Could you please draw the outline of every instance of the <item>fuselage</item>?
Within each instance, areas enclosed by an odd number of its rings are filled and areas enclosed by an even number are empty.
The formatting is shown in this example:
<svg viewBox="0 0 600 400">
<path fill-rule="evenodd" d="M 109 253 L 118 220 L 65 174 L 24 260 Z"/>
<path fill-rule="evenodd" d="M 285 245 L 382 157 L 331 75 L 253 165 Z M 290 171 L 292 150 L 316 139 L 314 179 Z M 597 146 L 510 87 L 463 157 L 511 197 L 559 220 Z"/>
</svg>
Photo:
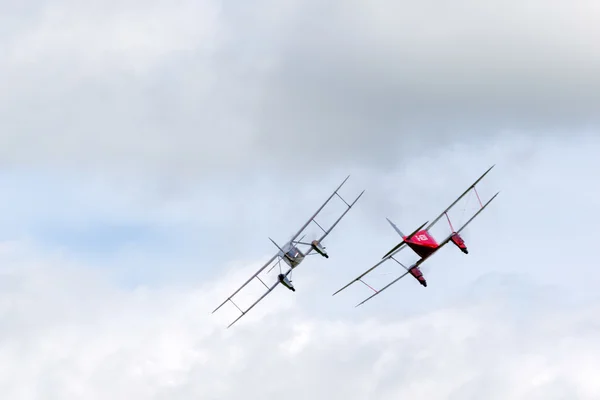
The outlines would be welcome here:
<svg viewBox="0 0 600 400">
<path fill-rule="evenodd" d="M 304 260 L 305 256 L 299 248 L 290 243 L 287 243 L 282 249 L 284 253 L 279 252 L 283 259 L 291 268 L 295 268 Z"/>
<path fill-rule="evenodd" d="M 413 235 L 409 240 L 405 235 L 403 238 L 406 242 L 408 247 L 409 247 L 422 258 L 426 258 L 433 254 L 439 245 L 435 239 L 431 236 L 427 230 L 422 230 Z"/>
</svg>

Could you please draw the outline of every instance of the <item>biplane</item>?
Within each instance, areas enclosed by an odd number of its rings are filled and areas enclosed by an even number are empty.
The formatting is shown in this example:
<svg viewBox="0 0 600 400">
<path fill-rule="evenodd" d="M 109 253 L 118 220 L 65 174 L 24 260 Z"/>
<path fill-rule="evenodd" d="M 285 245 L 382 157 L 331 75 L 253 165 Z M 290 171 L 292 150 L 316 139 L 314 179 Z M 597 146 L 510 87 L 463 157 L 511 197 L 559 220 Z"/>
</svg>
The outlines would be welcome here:
<svg viewBox="0 0 600 400">
<path fill-rule="evenodd" d="M 345 201 L 338 192 L 350 176 L 347 176 L 344 180 L 318 209 L 306 223 L 282 246 L 278 245 L 273 239 L 268 238 L 278 249 L 274 256 L 268 261 L 211 313 L 214 313 L 226 303 L 231 302 L 242 314 L 230 324 L 227 328 L 231 327 L 232 325 L 245 315 L 265 297 L 274 290 L 277 285 L 281 284 L 288 289 L 294 292 L 296 290 L 292 283 L 292 271 L 300 265 L 308 255 L 318 254 L 325 258 L 330 258 L 323 243 L 324 240 L 364 193 L 364 189 L 351 204 Z M 237 294 L 254 279 L 258 279 L 264 285 L 267 290 L 254 303 L 244 310 L 231 299 Z M 327 229 L 323 228 L 315 219 L 335 195 L 344 202 L 346 207 L 344 211 L 332 225 Z M 267 273 L 271 271 L 274 267 L 279 267 L 279 274 L 276 281 L 269 286 L 258 275 L 270 265 L 272 265 Z M 323 232 L 320 237 L 309 242 L 304 240 L 306 234 L 300 236 L 312 222 Z M 285 262 L 287 269 L 284 273 L 281 261 Z"/>
<path fill-rule="evenodd" d="M 484 210 L 499 193 L 499 191 L 484 204 L 481 199 L 477 191 L 476 186 L 490 171 L 495 166 L 493 165 L 470 186 L 451 204 L 430 223 L 426 222 L 408 235 L 404 234 L 390 219 L 386 218 L 388 222 L 403 240 L 382 257 L 382 260 L 367 270 L 352 281 L 334 293 L 333 295 L 337 294 L 351 285 L 359 281 L 375 292 L 367 298 L 357 305 L 357 307 L 374 297 L 407 275 L 412 275 L 422 286 L 427 287 L 427 282 L 419 266 L 437 252 L 449 242 L 453 243 L 463 253 L 468 254 L 468 250 L 464 240 L 460 234 L 467 226 L 474 219 Z M 363 280 L 364 277 L 388 260 L 392 260 L 404 268 L 405 272 L 379 290 L 375 289 Z M 462 199 L 473 191 L 478 199 L 479 208 L 475 214 L 456 231 L 447 213 Z M 450 227 L 451 233 L 439 243 L 430 232 L 431 228 L 441 220 L 445 216 Z M 398 260 L 394 256 L 405 248 L 411 248 L 420 258 L 414 263 L 408 267 Z"/>
</svg>

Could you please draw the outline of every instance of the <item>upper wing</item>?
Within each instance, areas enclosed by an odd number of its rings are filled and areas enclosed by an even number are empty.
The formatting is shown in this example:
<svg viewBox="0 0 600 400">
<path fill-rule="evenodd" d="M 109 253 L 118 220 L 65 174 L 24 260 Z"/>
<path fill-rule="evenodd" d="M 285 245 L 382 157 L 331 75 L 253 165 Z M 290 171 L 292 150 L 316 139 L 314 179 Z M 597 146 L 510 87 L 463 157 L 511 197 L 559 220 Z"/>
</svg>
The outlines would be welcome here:
<svg viewBox="0 0 600 400">
<path fill-rule="evenodd" d="M 476 185 L 493 169 L 495 165 L 493 165 L 485 172 L 470 186 L 452 203 L 433 220 L 425 229 L 428 230 L 435 224 L 445 215 L 463 198 L 472 190 L 476 190 Z"/>
<path fill-rule="evenodd" d="M 276 259 L 279 258 L 278 262 L 281 262 L 281 255 L 282 249 L 277 245 L 278 249 L 277 253 L 257 271 L 242 285 L 217 307 L 212 313 L 216 312 L 220 308 L 228 301 L 235 305 L 242 314 L 227 327 L 229 327 L 243 316 L 274 289 L 279 284 L 278 280 L 269 287 L 258 275 Z M 350 176 L 347 176 L 344 180 L 301 228 L 294 235 L 290 240 L 290 243 L 297 244 L 305 244 L 295 240 L 304 231 L 311 222 L 313 222 L 322 229 L 324 233 L 319 240 L 319 243 L 328 235 L 364 193 L 364 189 L 350 205 L 340 196 L 338 192 Z M 248 308 L 243 310 L 233 302 L 232 298 L 255 278 L 259 280 L 268 290 Z M 346 204 L 347 208 L 337 220 L 327 229 L 325 229 L 315 221 L 316 217 L 329 202 L 336 195 Z M 292 271 L 290 267 L 284 275 L 286 276 Z M 307 255 L 312 251 L 312 247 L 304 254 Z"/>
<path fill-rule="evenodd" d="M 455 232 L 459 233 L 464 229 L 493 201 L 497 196 L 500 192 L 497 192 L 496 194 L 489 199 L 486 203 L 482 205 L 478 211 L 464 224 Z M 450 234 L 440 243 L 439 247 L 436 251 L 443 246 L 449 242 L 452 236 L 452 234 Z"/>
<path fill-rule="evenodd" d="M 329 230 L 325 230 L 319 225 L 320 229 L 324 230 L 325 234 L 322 239 L 330 233 L 330 232 L 337 224 L 362 195 L 364 193 L 364 189 L 353 202 L 352 204 L 348 204 L 339 194 L 338 192 L 348 179 L 349 179 L 350 175 L 348 175 L 344 180 L 334 191 L 309 219 L 292 237 L 289 241 L 294 242 L 299 235 L 304 231 L 311 222 L 314 222 L 316 217 L 329 202 L 333 197 L 337 195 L 347 206 L 346 210 L 341 216 L 332 226 Z"/>
<path fill-rule="evenodd" d="M 405 248 L 406 240 L 410 239 L 413 235 L 420 231 L 427 222 L 423 224 L 409 235 L 389 252 L 383 259 L 373 266 L 364 272 L 356 278 L 332 294 L 334 295 L 340 292 L 356 282 L 360 281 L 364 284 L 371 287 L 363 281 L 361 279 L 368 274 L 378 267 L 386 261 L 393 258 L 393 256 Z"/>
<path fill-rule="evenodd" d="M 322 231 L 323 229 L 323 235 L 317 241 L 321 243 L 332 231 L 336 226 L 360 198 L 363 194 L 365 190 L 363 190 L 355 199 L 352 203 L 348 203 L 336 192 L 333 194 L 337 194 L 340 199 L 346 204 L 346 209 L 331 226 L 327 229 L 325 229 L 315 221 L 316 214 L 312 217 L 311 221 L 315 222 Z M 313 249 L 311 248 L 307 254 Z M 306 223 L 305 227 L 308 225 Z"/>
</svg>

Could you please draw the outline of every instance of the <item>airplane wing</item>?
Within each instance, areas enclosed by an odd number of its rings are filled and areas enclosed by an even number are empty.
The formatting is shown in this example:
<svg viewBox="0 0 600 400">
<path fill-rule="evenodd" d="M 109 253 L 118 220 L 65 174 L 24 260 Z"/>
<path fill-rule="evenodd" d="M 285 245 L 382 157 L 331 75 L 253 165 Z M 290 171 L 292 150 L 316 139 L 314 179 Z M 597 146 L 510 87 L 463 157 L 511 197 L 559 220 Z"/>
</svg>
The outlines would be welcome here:
<svg viewBox="0 0 600 400">
<path fill-rule="evenodd" d="M 355 306 L 356 307 L 360 306 L 361 305 L 372 298 L 376 296 L 389 287 L 404 277 L 409 274 L 410 269 L 417 267 L 422 263 L 428 258 L 431 257 L 430 255 L 429 257 L 420 259 L 410 267 L 406 267 L 394 258 L 394 262 L 395 261 L 401 265 L 406 269 L 406 272 L 405 272 L 379 290 L 377 290 L 369 286 L 375 293 L 370 296 Z"/>
<path fill-rule="evenodd" d="M 362 195 L 364 193 L 364 189 L 353 202 L 349 204 L 340 196 L 338 192 L 348 179 L 350 176 L 349 174 L 340 185 L 334 191 L 309 219 L 294 235 L 289 241 L 294 242 L 299 235 L 306 229 L 311 222 L 315 222 L 316 225 L 323 230 L 325 234 L 322 239 L 330 233 L 331 231 Z M 339 218 L 328 230 L 323 229 L 315 220 L 316 217 L 329 202 L 336 195 L 346 204 L 347 208 L 343 214 Z"/>
<path fill-rule="evenodd" d="M 420 231 L 427 222 L 426 222 L 413 231 L 406 239 L 401 242 L 390 251 L 383 259 L 373 266 L 364 272 L 356 278 L 335 292 L 332 296 L 340 292 L 356 282 L 359 281 L 374 290 L 374 289 L 362 280 L 362 278 L 374 270 L 382 264 L 390 259 L 394 259 L 393 256 L 405 248 L 406 242 L 404 241 L 411 238 L 415 234 Z"/>
<path fill-rule="evenodd" d="M 270 286 L 270 287 L 265 284 L 266 288 L 267 286 L 267 291 L 262 295 L 251 305 L 245 310 L 240 309 L 236 304 L 236 308 L 241 312 L 241 315 L 228 325 L 227 328 L 231 327 L 236 322 L 240 319 L 271 292 L 271 291 L 281 282 L 277 281 Z M 290 267 L 284 275 L 287 277 L 290 273 L 293 270 Z M 229 299 L 229 301 L 231 301 L 235 306 L 235 303 Z M 264 284 L 262 280 L 260 281 Z"/>
<path fill-rule="evenodd" d="M 363 194 L 364 189 L 351 204 L 347 203 L 338 192 L 348 179 L 348 175 L 344 180 L 325 201 L 309 219 L 292 237 L 289 242 L 295 245 L 299 244 L 310 245 L 310 244 L 296 240 L 308 226 L 313 221 L 324 233 L 318 241 L 321 242 L 325 239 L 346 214 L 350 210 Z M 241 312 L 240 316 L 227 327 L 231 326 L 270 293 L 280 282 L 278 280 L 270 286 L 265 283 L 259 276 L 260 273 L 277 259 L 278 264 L 282 261 L 281 258 L 282 249 L 274 242 L 278 249 L 277 253 L 251 276 L 248 280 L 235 291 L 214 310 L 213 309 L 212 314 L 222 307 L 225 303 L 230 302 Z M 268 290 L 251 305 L 251 306 L 244 310 L 239 307 L 232 299 L 237 294 L 254 279 L 258 279 Z M 315 219 L 323 209 L 336 194 L 346 205 L 346 209 L 338 219 L 327 229 L 323 228 Z M 293 270 L 290 267 L 285 274 L 286 277 Z M 310 254 L 312 250 L 312 246 L 304 255 Z"/>
<path fill-rule="evenodd" d="M 417 267 L 436 253 L 443 247 L 451 240 L 452 234 L 450 234 L 442 241 L 432 254 L 427 257 L 420 258 L 419 260 L 410 267 L 406 267 L 401 263 L 391 256 L 391 258 L 407 270 L 404 273 L 395 279 L 379 290 L 374 289 L 370 287 L 376 292 L 355 306 L 357 307 L 361 305 L 372 298 L 376 296 L 408 274 L 410 269 Z M 456 233 L 460 233 L 471 222 L 490 204 L 499 193 L 498 191 L 494 196 L 483 205 L 481 207 L 465 224 L 460 227 Z M 382 260 L 381 263 L 386 260 Z"/>
<path fill-rule="evenodd" d="M 258 275 L 278 257 L 279 257 L 277 252 L 272 258 L 268 261 L 245 282 L 214 310 L 211 312 L 213 313 L 220 309 L 226 302 L 231 301 L 237 308 L 237 305 L 230 299 L 234 296 L 249 283 L 255 278 L 259 279 L 268 289 L 268 287 L 264 282 Z"/>
<path fill-rule="evenodd" d="M 328 229 L 325 229 L 320 225 L 314 219 L 318 213 L 318 211 L 307 224 L 303 227 L 306 228 L 311 221 L 315 223 L 322 231 L 323 229 L 323 234 L 318 240 L 319 243 L 322 243 L 324 240 L 333 230 L 342 219 L 360 198 L 363 194 L 365 190 L 362 191 L 352 203 L 348 203 L 338 194 L 336 189 L 333 195 L 337 194 L 340 199 L 346 204 L 346 208 L 342 214 L 338 218 Z M 309 254 L 313 250 L 311 246 L 311 249 L 305 254 Z M 324 205 L 332 198 L 330 197 Z M 323 208 L 321 207 L 319 211 Z M 298 233 L 296 237 L 300 234 Z"/>
<path fill-rule="evenodd" d="M 449 211 L 462 199 L 473 189 L 479 199 L 479 196 L 476 190 L 476 185 L 493 169 L 495 165 L 493 165 L 485 172 L 471 185 L 459 196 L 443 211 L 424 229 L 428 230 L 440 220 L 443 216 L 447 215 L 448 211 Z M 480 201 L 480 206 L 483 207 L 483 203 L 482 205 Z"/>
</svg>

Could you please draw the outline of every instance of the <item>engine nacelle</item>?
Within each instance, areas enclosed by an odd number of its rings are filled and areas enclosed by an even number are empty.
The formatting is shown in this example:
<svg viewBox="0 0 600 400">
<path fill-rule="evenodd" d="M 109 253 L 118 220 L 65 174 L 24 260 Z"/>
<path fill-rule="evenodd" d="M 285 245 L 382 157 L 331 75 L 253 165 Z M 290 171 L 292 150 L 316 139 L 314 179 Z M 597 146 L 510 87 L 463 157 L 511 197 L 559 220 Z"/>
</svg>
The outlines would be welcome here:
<svg viewBox="0 0 600 400">
<path fill-rule="evenodd" d="M 451 242 L 457 246 L 463 253 L 468 254 L 468 250 L 464 241 L 461 236 L 457 233 L 453 233 L 451 237 Z"/>
<path fill-rule="evenodd" d="M 311 247 L 318 253 L 324 257 L 326 258 L 330 258 L 329 257 L 325 249 L 317 240 L 313 240 L 311 243 Z"/>
<path fill-rule="evenodd" d="M 278 277 L 279 282 L 284 285 L 284 286 L 290 290 L 295 292 L 295 289 L 291 282 L 287 278 L 284 274 L 279 274 Z"/>
<path fill-rule="evenodd" d="M 410 274 L 417 279 L 422 286 L 427 287 L 427 283 L 422 273 L 419 268 L 420 267 L 413 267 L 409 269 Z"/>
</svg>

